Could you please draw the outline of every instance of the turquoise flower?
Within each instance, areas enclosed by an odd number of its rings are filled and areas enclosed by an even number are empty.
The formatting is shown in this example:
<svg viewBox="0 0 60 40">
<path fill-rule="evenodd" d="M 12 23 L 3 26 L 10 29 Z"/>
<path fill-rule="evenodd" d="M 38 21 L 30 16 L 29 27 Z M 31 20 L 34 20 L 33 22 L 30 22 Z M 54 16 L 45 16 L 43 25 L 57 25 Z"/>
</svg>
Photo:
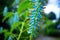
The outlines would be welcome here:
<svg viewBox="0 0 60 40">
<path fill-rule="evenodd" d="M 16 22 L 20 21 L 19 20 L 18 13 L 16 12 L 15 11 L 13 21 Z"/>
<path fill-rule="evenodd" d="M 3 16 L 6 16 L 8 11 L 8 7 L 6 6 L 5 5 L 3 12 Z"/>
<path fill-rule="evenodd" d="M 4 32 L 3 31 L 3 27 L 1 25 L 0 29 L 0 33 Z"/>
<path fill-rule="evenodd" d="M 0 31 L 4 30 L 3 29 L 3 27 L 0 27 Z"/>
<path fill-rule="evenodd" d="M 15 0 L 16 4 L 19 4 L 20 0 Z"/>
<path fill-rule="evenodd" d="M 38 0 L 32 0 L 33 3 L 36 2 L 36 4 L 32 6 L 34 8 L 34 10 L 31 10 L 32 13 L 31 13 L 31 15 L 28 17 L 32 20 L 30 20 L 30 27 L 28 33 L 32 33 L 32 29 L 34 29 L 33 31 L 36 33 L 36 28 L 38 24 L 36 24 L 36 22 L 37 20 L 36 19 L 37 16 L 36 13 L 38 12 L 36 11 L 38 6 Z M 36 16 L 36 17 L 35 17 Z"/>
<path fill-rule="evenodd" d="M 10 37 L 9 35 L 8 40 L 13 40 L 11 36 Z"/>
<path fill-rule="evenodd" d="M 39 6 L 40 6 L 38 1 L 40 0 L 32 0 L 32 4 L 36 3 L 35 4 L 35 5 L 32 6 L 34 10 L 31 10 L 32 13 L 31 14 L 29 17 L 31 20 L 30 21 L 30 25 L 28 33 L 31 33 L 32 31 L 32 29 L 34 29 L 34 33 L 37 33 L 36 28 L 39 28 L 38 24 L 40 20 L 41 17 L 42 19 L 41 13 L 40 9 L 41 11 L 43 9 L 43 5 L 42 4 L 40 8 Z M 38 13 L 37 11 L 38 9 Z"/>
<path fill-rule="evenodd" d="M 19 21 L 18 13 L 16 12 L 15 11 L 14 16 L 13 16 L 9 19 L 9 23 L 11 26 L 14 22 L 15 23 Z"/>
</svg>

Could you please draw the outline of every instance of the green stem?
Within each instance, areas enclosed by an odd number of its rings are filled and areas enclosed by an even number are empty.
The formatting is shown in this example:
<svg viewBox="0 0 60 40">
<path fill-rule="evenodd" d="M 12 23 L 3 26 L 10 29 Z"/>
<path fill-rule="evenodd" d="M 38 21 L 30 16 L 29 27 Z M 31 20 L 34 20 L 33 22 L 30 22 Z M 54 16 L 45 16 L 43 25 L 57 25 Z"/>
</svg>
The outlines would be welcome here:
<svg viewBox="0 0 60 40">
<path fill-rule="evenodd" d="M 21 27 L 19 35 L 17 39 L 18 40 L 21 38 L 22 30 L 23 32 L 24 22 L 22 22 L 22 27 Z"/>
<path fill-rule="evenodd" d="M 34 27 L 32 25 L 32 31 L 30 35 L 30 40 L 32 40 L 32 36 L 34 31 Z"/>
<path fill-rule="evenodd" d="M 30 40 L 32 40 L 32 32 L 30 35 Z"/>
</svg>

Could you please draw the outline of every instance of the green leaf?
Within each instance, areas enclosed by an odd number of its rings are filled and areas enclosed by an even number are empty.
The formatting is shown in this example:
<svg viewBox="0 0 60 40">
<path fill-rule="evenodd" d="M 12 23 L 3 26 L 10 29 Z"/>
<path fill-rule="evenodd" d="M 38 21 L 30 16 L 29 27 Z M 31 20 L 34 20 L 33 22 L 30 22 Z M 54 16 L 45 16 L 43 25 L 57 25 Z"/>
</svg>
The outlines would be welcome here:
<svg viewBox="0 0 60 40">
<path fill-rule="evenodd" d="M 3 22 L 8 18 L 14 15 L 13 14 L 12 12 L 8 12 L 6 16 L 2 19 L 2 23 Z"/>
<path fill-rule="evenodd" d="M 19 6 L 17 10 L 18 10 L 18 14 L 22 13 L 23 12 L 29 8 L 30 7 L 31 7 L 30 3 L 31 5 L 31 2 L 27 0 L 25 0 L 23 1 L 19 4 Z"/>
<path fill-rule="evenodd" d="M 13 23 L 11 27 L 11 31 L 10 29 L 11 33 L 16 27 L 20 27 L 18 26 L 23 22 L 15 22 L 17 23 Z"/>
<path fill-rule="evenodd" d="M 27 10 L 24 14 L 25 20 L 28 18 L 28 12 Z"/>
</svg>

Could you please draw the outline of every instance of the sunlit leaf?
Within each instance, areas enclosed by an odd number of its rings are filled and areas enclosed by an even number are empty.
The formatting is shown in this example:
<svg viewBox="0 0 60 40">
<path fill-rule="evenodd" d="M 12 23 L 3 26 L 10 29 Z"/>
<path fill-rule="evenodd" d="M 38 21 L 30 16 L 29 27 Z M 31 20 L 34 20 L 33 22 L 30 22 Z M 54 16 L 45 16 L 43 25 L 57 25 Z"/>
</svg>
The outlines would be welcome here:
<svg viewBox="0 0 60 40">
<path fill-rule="evenodd" d="M 29 8 L 31 3 L 30 1 L 26 0 L 22 1 L 19 5 L 18 10 L 17 8 L 18 12 L 18 14 L 22 13 L 23 12 Z"/>
</svg>

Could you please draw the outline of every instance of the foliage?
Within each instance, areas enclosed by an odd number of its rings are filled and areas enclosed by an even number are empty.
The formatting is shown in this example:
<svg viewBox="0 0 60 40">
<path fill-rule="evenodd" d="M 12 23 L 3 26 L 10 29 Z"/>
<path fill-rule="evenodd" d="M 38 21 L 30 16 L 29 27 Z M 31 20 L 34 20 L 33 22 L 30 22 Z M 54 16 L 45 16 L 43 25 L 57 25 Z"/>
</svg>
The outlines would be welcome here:
<svg viewBox="0 0 60 40">
<path fill-rule="evenodd" d="M 55 23 L 53 23 L 50 19 L 48 22 L 47 20 L 46 26 L 44 30 L 44 34 L 47 35 L 57 37 L 60 35 L 59 33 L 59 29 L 57 29 L 57 27 L 59 23 L 58 21 Z"/>
<path fill-rule="evenodd" d="M 42 14 L 41 10 L 43 9 L 43 5 L 38 1 L 40 0 L 20 0 L 16 1 L 16 0 L 11 4 L 13 5 L 5 6 L 2 12 L 3 15 L 1 16 L 3 16 L 2 23 L 6 22 L 8 24 L 6 25 L 10 25 L 6 27 L 9 27 L 10 29 L 10 30 L 3 28 L 2 32 L 1 30 L 0 33 L 4 33 L 4 40 L 32 40 L 33 38 L 31 37 L 35 37 L 38 32 L 37 33 L 37 29 L 40 30 L 37 28 L 40 28 L 40 25 L 38 25 L 40 21 L 41 17 L 42 19 L 41 12 Z M 8 11 L 11 9 L 8 7 L 12 7 L 11 11 Z M 15 5 L 17 6 L 14 6 Z M 30 33 L 29 34 L 29 32 L 30 32 Z"/>
</svg>

